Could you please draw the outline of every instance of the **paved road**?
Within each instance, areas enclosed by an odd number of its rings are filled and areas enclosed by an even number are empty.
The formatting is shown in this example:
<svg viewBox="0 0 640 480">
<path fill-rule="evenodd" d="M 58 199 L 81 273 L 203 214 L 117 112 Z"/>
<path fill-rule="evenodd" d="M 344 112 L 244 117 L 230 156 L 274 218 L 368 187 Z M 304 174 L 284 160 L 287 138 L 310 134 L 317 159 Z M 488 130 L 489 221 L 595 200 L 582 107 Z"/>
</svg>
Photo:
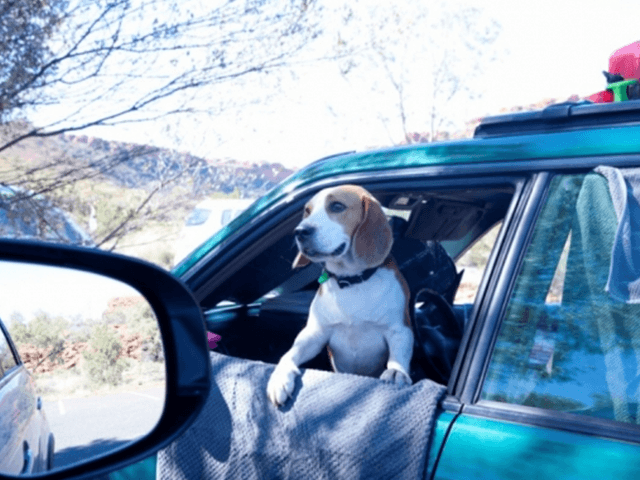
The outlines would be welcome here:
<svg viewBox="0 0 640 480">
<path fill-rule="evenodd" d="M 130 441 L 146 434 L 153 428 L 159 419 L 164 406 L 164 386 L 132 391 L 127 391 L 106 395 L 84 398 L 70 398 L 53 401 L 44 401 L 43 404 L 51 430 L 55 436 L 55 449 L 54 466 L 61 467 L 121 447 Z"/>
</svg>

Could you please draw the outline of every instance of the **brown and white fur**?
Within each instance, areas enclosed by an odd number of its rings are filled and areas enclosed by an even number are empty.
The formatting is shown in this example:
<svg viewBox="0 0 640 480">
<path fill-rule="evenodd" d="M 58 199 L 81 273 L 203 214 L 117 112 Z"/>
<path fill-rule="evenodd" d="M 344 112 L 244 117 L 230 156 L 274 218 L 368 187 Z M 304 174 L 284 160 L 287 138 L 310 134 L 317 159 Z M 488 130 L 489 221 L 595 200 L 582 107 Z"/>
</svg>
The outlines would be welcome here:
<svg viewBox="0 0 640 480">
<path fill-rule="evenodd" d="M 314 357 L 327 345 L 334 371 L 378 377 L 384 380 L 407 385 L 411 384 L 409 370 L 413 347 L 413 334 L 408 313 L 409 289 L 390 254 L 393 238 L 391 229 L 378 201 L 363 188 L 349 184 L 319 191 L 306 205 L 303 219 L 295 231 L 299 252 L 293 264 L 294 268 L 313 262 L 322 263 L 326 270 L 339 277 L 355 276 L 372 267 L 379 267 L 368 280 L 340 288 L 335 277 L 321 284 L 312 302 L 306 325 L 296 338 L 292 347 L 280 360 L 268 382 L 267 393 L 270 400 L 276 406 L 283 405 L 292 394 L 300 365 Z"/>
</svg>

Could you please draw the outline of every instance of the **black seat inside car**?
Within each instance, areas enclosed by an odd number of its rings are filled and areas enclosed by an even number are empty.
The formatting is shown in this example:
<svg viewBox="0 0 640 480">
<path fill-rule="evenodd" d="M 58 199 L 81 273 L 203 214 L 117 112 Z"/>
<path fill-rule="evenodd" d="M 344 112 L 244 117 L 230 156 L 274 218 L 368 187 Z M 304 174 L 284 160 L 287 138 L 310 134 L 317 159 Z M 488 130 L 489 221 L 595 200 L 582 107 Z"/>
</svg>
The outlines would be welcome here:
<svg viewBox="0 0 640 480">
<path fill-rule="evenodd" d="M 438 293 L 451 305 L 460 282 L 463 273 L 458 274 L 453 260 L 439 242 L 431 240 L 424 242 L 417 239 L 404 236 L 408 225 L 407 221 L 399 217 L 391 217 L 390 222 L 394 237 L 394 243 L 391 252 L 400 270 L 407 282 L 413 298 L 421 290 L 426 288 Z"/>
<path fill-rule="evenodd" d="M 443 384 L 448 382 L 464 329 L 466 312 L 456 312 L 453 308 L 453 301 L 463 273 L 458 273 L 454 262 L 439 242 L 431 240 L 423 242 L 415 238 L 405 237 L 409 222 L 399 217 L 391 217 L 390 222 L 394 236 L 393 255 L 401 272 L 407 281 L 411 295 L 412 319 L 415 336 L 415 345 L 411 377 L 416 381 L 425 377 Z"/>
</svg>

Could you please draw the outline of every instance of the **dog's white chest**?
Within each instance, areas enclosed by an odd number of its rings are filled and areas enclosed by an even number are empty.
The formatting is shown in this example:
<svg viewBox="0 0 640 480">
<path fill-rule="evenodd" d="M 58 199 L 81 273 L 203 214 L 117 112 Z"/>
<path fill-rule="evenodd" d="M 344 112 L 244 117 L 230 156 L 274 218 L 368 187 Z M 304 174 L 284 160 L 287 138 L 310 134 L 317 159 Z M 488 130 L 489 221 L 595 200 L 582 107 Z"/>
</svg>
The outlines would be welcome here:
<svg viewBox="0 0 640 480">
<path fill-rule="evenodd" d="M 405 302 L 402 289 L 393 272 L 388 269 L 379 269 L 371 278 L 364 282 L 340 288 L 335 280 L 330 280 L 324 285 L 325 289 L 321 295 L 317 294 L 311 307 L 322 324 L 327 325 L 341 324 L 347 326 L 354 326 L 362 324 L 376 324 L 381 326 L 396 322 L 402 313 Z"/>
<path fill-rule="evenodd" d="M 334 370 L 341 372 L 346 372 L 363 375 L 378 376 L 384 371 L 388 356 L 388 347 L 382 329 L 373 324 L 352 327 L 340 325 L 334 326 L 328 345 L 332 356 L 331 359 Z"/>
</svg>

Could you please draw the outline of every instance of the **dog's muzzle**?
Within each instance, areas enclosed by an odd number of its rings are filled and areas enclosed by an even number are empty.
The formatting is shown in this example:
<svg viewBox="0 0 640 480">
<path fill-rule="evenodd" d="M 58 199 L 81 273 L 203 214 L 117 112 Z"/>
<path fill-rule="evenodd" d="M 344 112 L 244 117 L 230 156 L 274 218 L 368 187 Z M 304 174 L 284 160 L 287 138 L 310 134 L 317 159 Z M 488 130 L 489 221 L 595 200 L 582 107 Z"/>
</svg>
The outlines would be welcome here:
<svg viewBox="0 0 640 480">
<path fill-rule="evenodd" d="M 318 251 L 314 246 L 313 237 L 317 230 L 315 227 L 308 225 L 300 225 L 294 230 L 294 234 L 298 247 L 302 253 L 308 257 L 327 257 L 338 256 L 345 252 L 347 248 L 347 244 L 345 243 L 340 244 L 337 248 L 332 251 L 327 253 Z"/>
</svg>

